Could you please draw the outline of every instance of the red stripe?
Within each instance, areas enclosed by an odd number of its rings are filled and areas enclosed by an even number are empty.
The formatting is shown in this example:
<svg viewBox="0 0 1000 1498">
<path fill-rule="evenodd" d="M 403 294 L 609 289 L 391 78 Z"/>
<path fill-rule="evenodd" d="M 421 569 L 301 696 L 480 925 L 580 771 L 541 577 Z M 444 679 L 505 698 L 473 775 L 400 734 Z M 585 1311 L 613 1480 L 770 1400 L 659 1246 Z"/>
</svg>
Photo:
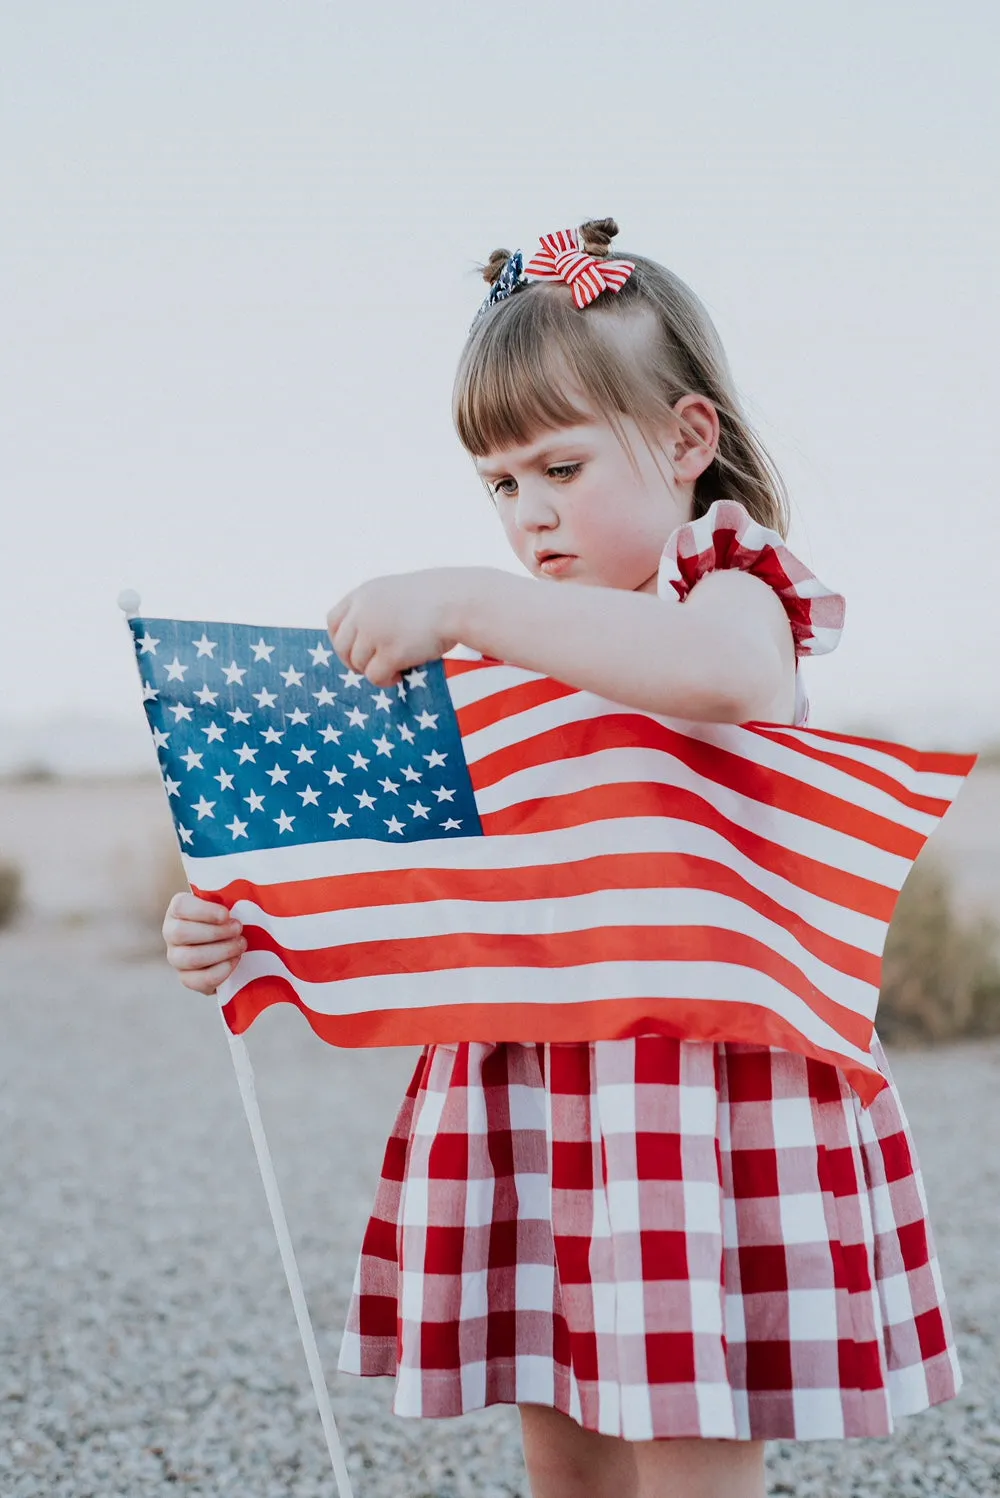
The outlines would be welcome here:
<svg viewBox="0 0 1000 1498">
<path fill-rule="evenodd" d="M 718 832 L 755 863 L 778 874 L 805 891 L 888 924 L 899 893 L 895 890 L 789 849 L 733 823 L 704 798 L 679 788 L 640 783 L 584 790 L 561 796 L 547 796 L 482 816 L 483 831 L 488 835 L 524 835 L 627 816 L 676 818 Z"/>
<path fill-rule="evenodd" d="M 877 751 L 899 761 L 916 772 L 959 777 L 967 775 L 974 766 L 979 756 L 975 754 L 964 754 L 945 751 L 925 751 L 892 742 L 830 730 L 811 727 L 803 731 L 814 737 L 842 744 L 854 744 Z M 750 723 L 745 726 L 751 731 L 786 742 L 784 731 L 791 725 L 771 725 L 764 723 Z M 799 741 L 788 738 L 793 748 L 801 747 Z"/>
<path fill-rule="evenodd" d="M 774 1045 L 841 1068 L 867 1106 L 888 1083 L 872 1062 L 871 1069 L 837 1053 L 811 1044 L 770 1010 L 749 1004 L 737 1006 L 704 999 L 673 998 L 663 1001 L 663 1011 L 651 1019 L 649 999 L 613 999 L 563 1005 L 495 1005 L 471 1003 L 338 1016 L 321 1014 L 306 1008 L 285 978 L 269 977 L 252 980 L 225 1005 L 223 1012 L 231 1032 L 244 1033 L 264 1009 L 280 1001 L 297 1006 L 317 1035 L 327 1043 L 344 1047 L 415 1046 L 481 1041 L 485 1034 L 498 1043 L 523 1041 L 524 1035 L 551 1043 L 589 1041 L 654 1033 L 715 1042 L 736 1042 L 762 1046 Z"/>
<path fill-rule="evenodd" d="M 268 951 L 278 956 L 293 977 L 313 984 L 391 974 L 429 973 L 465 967 L 565 969 L 607 962 L 727 962 L 763 973 L 794 994 L 842 1036 L 864 1049 L 870 1040 L 871 1022 L 823 994 L 796 965 L 757 939 L 723 928 L 700 925 L 669 927 L 607 926 L 575 931 L 528 935 L 516 933 L 461 933 L 360 942 L 334 947 L 300 951 L 285 948 L 266 931 L 249 923 L 243 930 L 250 951 Z"/>
<path fill-rule="evenodd" d="M 530 680 L 495 693 L 455 710 L 458 726 L 463 737 L 487 727 L 512 715 L 576 693 L 577 689 L 547 678 Z"/>
<path fill-rule="evenodd" d="M 943 817 L 951 805 L 951 799 L 917 794 L 890 774 L 848 756 L 825 750 L 820 746 L 802 742 L 779 732 L 770 731 L 767 735 L 768 739 L 782 744 L 802 754 L 805 758 L 827 764 L 850 775 L 855 779 L 887 793 L 901 804 L 932 816 Z M 978 756 L 956 756 L 951 757 L 962 762 L 960 766 L 952 770 L 942 770 L 934 773 L 964 775 L 970 771 Z M 931 767 L 924 762 L 916 767 L 923 773 L 931 773 Z"/>
<path fill-rule="evenodd" d="M 284 918 L 362 908 L 449 900 L 491 903 L 561 898 L 620 889 L 661 889 L 666 900 L 673 889 L 694 889 L 727 895 L 782 927 L 826 964 L 864 982 L 878 984 L 881 964 L 875 954 L 826 934 L 755 887 L 728 865 L 711 859 L 680 853 L 638 853 L 596 856 L 563 864 L 495 870 L 469 869 L 404 869 L 373 873 L 324 877 L 260 886 L 238 879 L 213 895 L 230 910 L 239 899 L 253 902 L 267 915 Z"/>
<path fill-rule="evenodd" d="M 744 756 L 686 735 L 638 714 L 609 714 L 605 718 L 561 725 L 494 752 L 468 767 L 476 792 L 522 769 L 580 757 L 611 748 L 645 748 L 670 752 L 706 779 L 724 786 L 727 792 L 747 796 L 767 807 L 786 811 L 911 860 L 916 858 L 928 836 L 794 778 L 748 761 Z M 609 786 L 617 799 L 622 787 Z"/>
</svg>

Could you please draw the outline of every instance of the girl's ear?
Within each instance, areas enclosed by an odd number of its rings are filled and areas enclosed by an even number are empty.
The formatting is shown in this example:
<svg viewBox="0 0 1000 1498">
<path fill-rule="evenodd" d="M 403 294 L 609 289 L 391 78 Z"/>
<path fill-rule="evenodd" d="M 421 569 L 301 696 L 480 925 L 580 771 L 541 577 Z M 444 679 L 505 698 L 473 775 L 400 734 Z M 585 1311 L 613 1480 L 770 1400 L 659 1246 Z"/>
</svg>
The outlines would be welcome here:
<svg viewBox="0 0 1000 1498">
<path fill-rule="evenodd" d="M 707 397 L 693 394 L 681 398 L 673 408 L 679 420 L 673 434 L 673 462 L 677 479 L 685 483 L 694 481 L 710 466 L 717 453 L 720 436 L 720 424 L 717 409 Z"/>
</svg>

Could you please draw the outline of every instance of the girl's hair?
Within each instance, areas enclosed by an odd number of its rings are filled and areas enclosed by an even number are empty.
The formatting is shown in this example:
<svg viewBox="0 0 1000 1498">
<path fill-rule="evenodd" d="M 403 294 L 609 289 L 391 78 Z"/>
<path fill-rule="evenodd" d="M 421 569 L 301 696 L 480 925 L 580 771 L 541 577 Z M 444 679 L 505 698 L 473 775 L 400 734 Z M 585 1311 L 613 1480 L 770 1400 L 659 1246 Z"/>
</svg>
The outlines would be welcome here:
<svg viewBox="0 0 1000 1498">
<path fill-rule="evenodd" d="M 702 302 L 677 275 L 653 260 L 616 249 L 615 257 L 634 261 L 635 269 L 618 293 L 604 293 L 584 309 L 577 308 L 565 283 L 533 282 L 490 307 L 475 321 L 460 358 L 453 395 L 453 416 L 461 443 L 472 456 L 485 456 L 506 446 L 527 443 L 544 430 L 575 425 L 592 414 L 572 403 L 570 387 L 579 387 L 589 403 L 612 427 L 634 467 L 620 416 L 632 416 L 651 452 L 650 436 L 671 415 L 691 438 L 698 434 L 670 409 L 686 393 L 706 396 L 719 411 L 720 439 L 716 456 L 694 483 L 692 519 L 704 514 L 717 498 L 738 499 L 754 519 L 787 537 L 789 519 L 787 490 L 778 471 L 743 412 L 719 334 Z M 605 258 L 619 226 L 611 218 L 580 225 L 581 246 L 589 254 Z M 650 336 L 636 344 L 616 337 L 638 316 L 649 323 Z M 510 252 L 497 248 L 482 271 L 490 285 L 497 279 Z"/>
</svg>

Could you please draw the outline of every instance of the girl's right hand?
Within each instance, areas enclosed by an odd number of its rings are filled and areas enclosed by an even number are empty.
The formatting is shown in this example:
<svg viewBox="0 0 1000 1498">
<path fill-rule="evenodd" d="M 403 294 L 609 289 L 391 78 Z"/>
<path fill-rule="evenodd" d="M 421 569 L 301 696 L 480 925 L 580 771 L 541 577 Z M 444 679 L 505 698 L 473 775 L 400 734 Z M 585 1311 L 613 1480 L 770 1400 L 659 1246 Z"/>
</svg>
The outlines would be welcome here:
<svg viewBox="0 0 1000 1498">
<path fill-rule="evenodd" d="M 198 897 L 189 892 L 180 892 L 171 897 L 161 930 L 167 947 L 167 961 L 177 970 L 181 983 L 188 988 L 210 996 L 230 975 L 247 946 L 240 922 L 232 918 L 224 906 Z"/>
</svg>

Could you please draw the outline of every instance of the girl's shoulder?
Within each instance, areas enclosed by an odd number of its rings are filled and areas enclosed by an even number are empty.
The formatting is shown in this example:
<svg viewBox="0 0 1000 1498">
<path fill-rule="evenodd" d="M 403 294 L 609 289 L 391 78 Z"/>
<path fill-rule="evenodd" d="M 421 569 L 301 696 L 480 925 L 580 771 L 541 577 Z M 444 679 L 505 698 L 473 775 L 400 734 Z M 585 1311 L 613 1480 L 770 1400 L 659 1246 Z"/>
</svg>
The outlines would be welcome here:
<svg viewBox="0 0 1000 1498">
<path fill-rule="evenodd" d="M 703 515 L 682 524 L 671 533 L 664 547 L 659 567 L 657 590 L 659 597 L 683 602 L 697 582 L 710 572 L 739 568 L 759 577 L 775 591 L 785 608 L 793 634 L 796 657 L 829 653 L 839 642 L 845 621 L 845 596 L 825 585 L 787 546 L 778 532 L 755 520 L 741 502 L 727 499 L 715 501 Z"/>
</svg>

